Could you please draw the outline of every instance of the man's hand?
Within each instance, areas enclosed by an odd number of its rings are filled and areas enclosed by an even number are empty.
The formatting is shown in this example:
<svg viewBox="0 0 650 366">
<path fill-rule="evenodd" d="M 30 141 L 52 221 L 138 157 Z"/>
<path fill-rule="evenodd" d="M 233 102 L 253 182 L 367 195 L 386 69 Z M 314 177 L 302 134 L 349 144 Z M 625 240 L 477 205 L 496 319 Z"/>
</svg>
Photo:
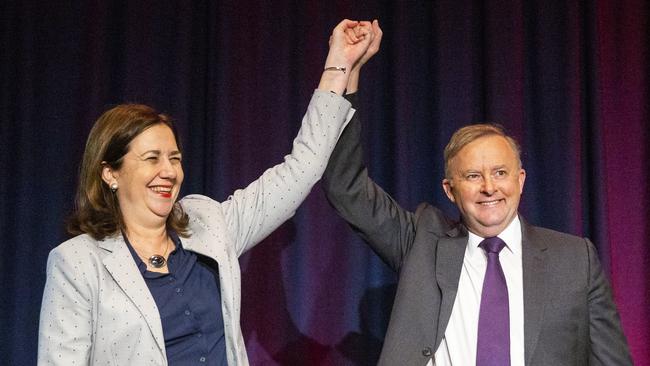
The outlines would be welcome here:
<svg viewBox="0 0 650 366">
<path fill-rule="evenodd" d="M 360 74 L 360 70 L 363 65 L 379 51 L 383 33 L 376 18 L 372 23 L 366 21 L 364 22 L 360 22 L 357 26 L 352 29 L 346 29 L 347 36 L 352 37 L 352 34 L 356 35 L 362 32 L 365 33 L 370 32 L 373 36 L 369 46 L 366 51 L 353 66 L 346 86 L 346 91 L 348 94 L 357 92 Z"/>
<path fill-rule="evenodd" d="M 353 29 L 354 34 L 363 32 L 367 33 L 371 33 L 373 36 L 369 46 L 366 51 L 359 59 L 354 65 L 353 68 L 357 68 L 359 69 L 371 58 L 379 51 L 382 37 L 383 33 L 379 25 L 378 20 L 374 19 L 371 24 L 371 22 L 365 21 L 359 22 L 359 25 Z M 350 30 L 345 31 L 350 33 Z"/>
</svg>

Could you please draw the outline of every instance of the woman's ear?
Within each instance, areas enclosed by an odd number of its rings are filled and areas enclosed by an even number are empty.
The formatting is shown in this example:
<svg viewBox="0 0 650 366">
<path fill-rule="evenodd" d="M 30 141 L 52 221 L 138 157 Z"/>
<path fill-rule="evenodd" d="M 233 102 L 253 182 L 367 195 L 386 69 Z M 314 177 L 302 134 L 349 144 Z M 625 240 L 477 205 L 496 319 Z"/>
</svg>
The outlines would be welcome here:
<svg viewBox="0 0 650 366">
<path fill-rule="evenodd" d="M 111 166 L 109 165 L 104 161 L 103 163 L 102 161 L 102 172 L 101 170 L 102 180 L 110 187 L 112 183 L 116 182 L 116 177 L 114 176 L 114 172 Z"/>
</svg>

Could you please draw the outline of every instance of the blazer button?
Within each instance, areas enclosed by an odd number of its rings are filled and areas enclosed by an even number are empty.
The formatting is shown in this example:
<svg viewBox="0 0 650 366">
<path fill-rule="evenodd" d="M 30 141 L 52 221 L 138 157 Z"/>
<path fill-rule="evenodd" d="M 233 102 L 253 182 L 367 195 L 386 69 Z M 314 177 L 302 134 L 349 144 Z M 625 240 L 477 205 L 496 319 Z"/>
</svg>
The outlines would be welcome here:
<svg viewBox="0 0 650 366">
<path fill-rule="evenodd" d="M 432 355 L 432 351 L 430 347 L 425 347 L 422 351 L 422 355 L 426 357 L 431 357 Z"/>
</svg>

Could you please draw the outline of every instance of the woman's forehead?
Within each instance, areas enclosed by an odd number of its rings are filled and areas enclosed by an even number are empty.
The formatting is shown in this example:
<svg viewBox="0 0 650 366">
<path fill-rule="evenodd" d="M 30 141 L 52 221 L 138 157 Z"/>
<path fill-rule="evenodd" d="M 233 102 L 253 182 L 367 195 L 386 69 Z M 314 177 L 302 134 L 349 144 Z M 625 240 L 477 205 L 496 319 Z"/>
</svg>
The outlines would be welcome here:
<svg viewBox="0 0 650 366">
<path fill-rule="evenodd" d="M 157 124 L 143 131 L 132 140 L 129 149 L 139 153 L 143 153 L 147 151 L 170 152 L 179 150 L 177 144 L 176 139 L 171 129 L 166 124 Z"/>
</svg>

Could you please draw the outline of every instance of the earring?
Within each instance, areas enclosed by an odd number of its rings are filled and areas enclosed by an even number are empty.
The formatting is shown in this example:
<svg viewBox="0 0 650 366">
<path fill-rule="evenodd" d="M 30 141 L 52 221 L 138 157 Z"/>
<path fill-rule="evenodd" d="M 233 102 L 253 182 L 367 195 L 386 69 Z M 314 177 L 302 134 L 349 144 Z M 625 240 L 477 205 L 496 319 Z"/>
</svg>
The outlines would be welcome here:
<svg viewBox="0 0 650 366">
<path fill-rule="evenodd" d="M 118 186 L 117 182 L 113 182 L 112 184 L 111 182 L 110 188 L 111 192 L 115 193 L 117 191 L 118 187 Z"/>
</svg>

